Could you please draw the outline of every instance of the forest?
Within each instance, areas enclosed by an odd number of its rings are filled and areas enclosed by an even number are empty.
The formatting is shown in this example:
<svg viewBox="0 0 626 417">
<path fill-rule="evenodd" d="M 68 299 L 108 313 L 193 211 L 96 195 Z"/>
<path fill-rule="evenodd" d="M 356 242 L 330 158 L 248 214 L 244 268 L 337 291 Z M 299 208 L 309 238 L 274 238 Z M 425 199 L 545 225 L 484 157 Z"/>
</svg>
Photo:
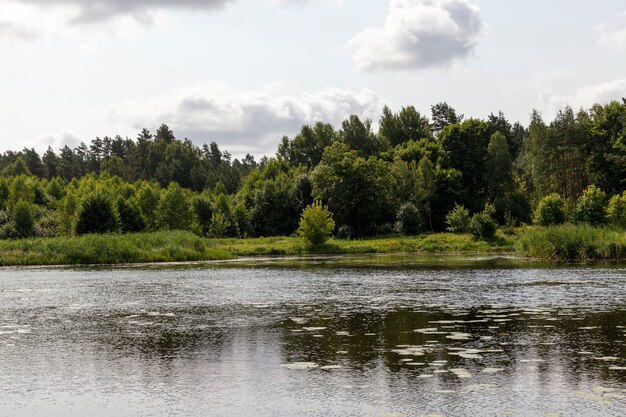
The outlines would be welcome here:
<svg viewBox="0 0 626 417">
<path fill-rule="evenodd" d="M 533 110 L 528 126 L 510 122 L 501 111 L 484 119 L 466 118 L 445 102 L 431 106 L 429 117 L 410 105 L 395 112 L 385 106 L 376 132 L 371 121 L 352 115 L 338 127 L 322 122 L 303 126 L 297 136 L 282 138 L 274 157 L 235 159 L 214 142 L 198 147 L 187 139 L 178 139 L 167 125 L 160 126 L 154 134 L 144 128 L 135 139 L 116 137 L 95 138 L 72 149 L 68 145 L 57 151 L 50 148 L 41 156 L 32 148 L 0 154 L 0 239 L 169 230 L 188 230 L 200 236 L 237 238 L 293 235 L 297 230 L 302 211 L 319 199 L 332 214 L 337 238 L 359 238 L 377 235 L 469 230 L 473 221 L 484 229 L 531 224 L 584 223 L 626 225 L 626 99 L 577 110 L 565 107 L 550 121 L 544 120 L 539 112 Z"/>
</svg>

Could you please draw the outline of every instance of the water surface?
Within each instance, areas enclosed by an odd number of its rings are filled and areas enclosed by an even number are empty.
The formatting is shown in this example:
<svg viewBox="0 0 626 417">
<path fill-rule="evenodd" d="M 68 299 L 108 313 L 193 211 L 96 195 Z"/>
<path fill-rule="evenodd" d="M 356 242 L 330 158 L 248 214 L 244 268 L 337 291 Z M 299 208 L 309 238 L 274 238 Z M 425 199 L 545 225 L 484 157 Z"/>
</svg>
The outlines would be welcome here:
<svg viewBox="0 0 626 417">
<path fill-rule="evenodd" d="M 328 262 L 308 262 L 305 268 L 219 266 L 74 269 L 0 269 L 0 416 L 162 416 L 424 416 L 428 415 L 607 416 L 626 415 L 626 271 L 616 267 L 518 268 L 508 265 L 468 263 L 457 269 L 445 269 L 445 265 L 391 268 L 365 262 L 361 268 L 331 267 Z"/>
</svg>

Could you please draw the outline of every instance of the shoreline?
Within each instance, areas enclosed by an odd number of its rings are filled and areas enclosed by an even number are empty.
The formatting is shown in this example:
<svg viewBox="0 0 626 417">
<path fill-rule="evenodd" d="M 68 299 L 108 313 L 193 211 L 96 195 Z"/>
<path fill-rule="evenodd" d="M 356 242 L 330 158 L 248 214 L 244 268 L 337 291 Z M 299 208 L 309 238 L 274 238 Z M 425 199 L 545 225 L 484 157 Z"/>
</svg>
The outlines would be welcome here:
<svg viewBox="0 0 626 417">
<path fill-rule="evenodd" d="M 510 258 L 520 262 L 540 262 L 554 264 L 560 262 L 626 262 L 626 233 L 617 230 L 579 225 L 565 225 L 544 228 L 532 227 L 520 228 L 507 235 L 500 233 L 492 241 L 476 241 L 468 234 L 435 233 L 412 236 L 382 236 L 358 240 L 331 239 L 325 244 L 312 248 L 305 245 L 302 239 L 297 237 L 235 238 L 205 239 L 189 232 L 177 231 L 164 231 L 145 233 L 92 235 L 0 241 L 0 267 L 28 266 L 33 267 L 95 266 L 184 265 L 267 263 L 327 262 L 333 258 L 343 260 L 349 257 L 367 256 L 372 260 L 377 255 L 393 257 L 401 263 L 413 258 L 426 259 L 431 258 L 457 260 L 465 257 Z"/>
</svg>

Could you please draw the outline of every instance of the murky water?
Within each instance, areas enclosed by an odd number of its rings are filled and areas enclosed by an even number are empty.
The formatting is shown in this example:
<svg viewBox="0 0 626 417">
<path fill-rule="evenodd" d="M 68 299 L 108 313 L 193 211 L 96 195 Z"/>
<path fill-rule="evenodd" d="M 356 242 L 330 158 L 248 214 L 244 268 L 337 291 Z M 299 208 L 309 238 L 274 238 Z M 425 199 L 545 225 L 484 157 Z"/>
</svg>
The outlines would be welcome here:
<svg viewBox="0 0 626 417">
<path fill-rule="evenodd" d="M 471 416 L 611 416 L 626 415 L 626 270 L 617 268 L 513 269 L 487 268 L 437 269 L 333 268 L 326 266 L 303 269 L 267 267 L 249 268 L 230 267 L 86 269 L 0 269 L 0 416 L 420 416 L 424 415 Z"/>
</svg>

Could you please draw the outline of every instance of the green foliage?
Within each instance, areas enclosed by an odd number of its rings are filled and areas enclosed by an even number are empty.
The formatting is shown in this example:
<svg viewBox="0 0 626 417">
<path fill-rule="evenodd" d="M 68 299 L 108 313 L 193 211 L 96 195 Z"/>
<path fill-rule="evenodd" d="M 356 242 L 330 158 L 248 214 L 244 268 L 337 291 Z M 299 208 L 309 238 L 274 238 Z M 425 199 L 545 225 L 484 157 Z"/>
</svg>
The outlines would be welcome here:
<svg viewBox="0 0 626 417">
<path fill-rule="evenodd" d="M 94 233 L 98 234 L 114 232 L 118 230 L 119 226 L 119 219 L 114 207 L 111 197 L 106 193 L 98 191 L 94 191 L 85 198 L 79 206 L 76 215 L 75 234 L 80 235 Z"/>
<path fill-rule="evenodd" d="M 605 259 L 606 260 L 620 260 L 626 258 L 626 237 L 623 233 L 607 228 L 598 228 L 587 225 L 573 225 L 569 224 L 529 230 L 523 233 L 517 244 L 517 250 L 525 255 L 540 258 L 562 260 L 580 260 L 584 261 Z"/>
<path fill-rule="evenodd" d="M 354 231 L 356 236 L 362 236 L 374 233 L 378 225 L 390 223 L 394 220 L 393 198 L 392 194 L 394 179 L 391 175 L 390 165 L 375 157 L 364 158 L 340 143 L 336 143 L 325 149 L 323 161 L 312 173 L 314 188 L 314 196 L 327 202 L 329 208 L 338 223 L 350 226 Z"/>
<path fill-rule="evenodd" d="M 576 203 L 574 215 L 576 223 L 587 223 L 596 226 L 606 224 L 607 208 L 607 198 L 605 193 L 596 186 L 592 185 L 585 189 L 583 193 Z"/>
<path fill-rule="evenodd" d="M 486 204 L 484 209 L 482 212 L 474 214 L 470 220 L 469 231 L 475 240 L 489 240 L 494 239 L 497 228 L 497 224 L 493 218 L 495 211 L 494 205 Z"/>
<path fill-rule="evenodd" d="M 23 175 L 27 176 L 32 175 L 27 165 L 22 156 L 18 156 L 13 162 L 3 169 L 1 174 L 8 177 L 15 176 L 19 176 Z"/>
<path fill-rule="evenodd" d="M 514 184 L 509 149 L 506 138 L 503 134 L 496 132 L 491 137 L 487 149 L 487 153 L 485 161 L 485 183 L 487 195 L 494 199 L 502 196 L 508 191 L 512 189 Z"/>
<path fill-rule="evenodd" d="M 396 231 L 404 235 L 414 235 L 419 233 L 422 228 L 422 221 L 419 210 L 415 206 L 414 204 L 408 202 L 401 205 L 397 212 L 395 227 Z"/>
<path fill-rule="evenodd" d="M 200 195 L 195 198 L 193 203 L 195 215 L 197 220 L 201 235 L 206 236 L 208 235 L 212 217 L 215 211 L 213 204 L 209 197 L 204 195 Z"/>
<path fill-rule="evenodd" d="M 156 223 L 158 228 L 166 230 L 190 230 L 194 221 L 194 215 L 192 206 L 185 190 L 180 187 L 177 183 L 170 183 L 167 189 L 164 193 L 160 201 L 156 214 Z"/>
<path fill-rule="evenodd" d="M 120 231 L 123 233 L 137 233 L 145 230 L 146 226 L 146 221 L 139 208 L 139 207 L 134 200 L 129 200 L 121 198 L 117 200 L 117 212 L 119 216 L 119 221 Z"/>
<path fill-rule="evenodd" d="M 469 231 L 470 221 L 470 217 L 469 212 L 464 206 L 460 205 L 456 205 L 446 216 L 447 230 L 452 233 L 466 233 Z"/>
<path fill-rule="evenodd" d="M 566 204 L 564 199 L 557 193 L 553 193 L 544 197 L 539 203 L 535 211 L 534 220 L 535 223 L 542 226 L 546 226 L 563 224 L 566 219 Z"/>
<path fill-rule="evenodd" d="M 229 228 L 231 227 L 231 223 L 222 211 L 217 211 L 212 213 L 210 225 L 208 229 L 207 236 L 214 238 L 219 238 L 226 237 L 228 233 Z"/>
<path fill-rule="evenodd" d="M 13 212 L 12 214 L 15 227 L 15 231 L 16 237 L 21 238 L 31 237 L 34 233 L 34 226 L 33 209 L 32 204 L 26 201 L 18 201 L 13 208 Z"/>
<path fill-rule="evenodd" d="M 303 237 L 306 242 L 313 246 L 318 246 L 326 242 L 332 233 L 335 227 L 335 223 L 332 215 L 325 206 L 323 206 L 320 200 L 316 200 L 310 205 L 305 208 L 302 213 L 299 225 L 298 234 Z"/>
<path fill-rule="evenodd" d="M 615 195 L 611 197 L 608 204 L 607 213 L 607 217 L 610 224 L 614 226 L 622 229 L 626 229 L 626 192 L 621 195 Z"/>
</svg>

